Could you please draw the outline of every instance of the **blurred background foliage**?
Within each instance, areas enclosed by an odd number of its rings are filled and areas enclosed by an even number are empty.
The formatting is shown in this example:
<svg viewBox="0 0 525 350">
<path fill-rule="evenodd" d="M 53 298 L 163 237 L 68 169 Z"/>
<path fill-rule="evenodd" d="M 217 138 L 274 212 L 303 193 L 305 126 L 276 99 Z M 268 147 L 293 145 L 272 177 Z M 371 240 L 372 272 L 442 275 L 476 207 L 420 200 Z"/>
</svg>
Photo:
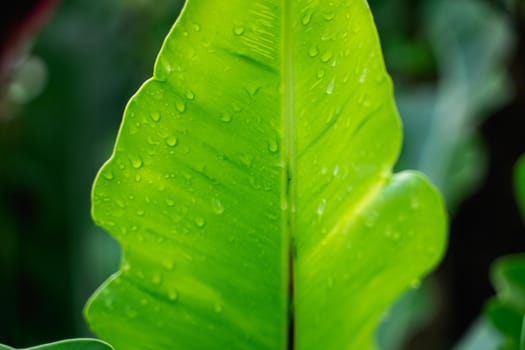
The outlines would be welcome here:
<svg viewBox="0 0 525 350">
<path fill-rule="evenodd" d="M 182 6 L 183 0 L 63 0 L 41 32 L 21 50 L 17 50 L 18 58 L 8 69 L 0 89 L 0 342 L 20 347 L 66 338 L 89 335 L 82 318 L 82 308 L 88 296 L 119 264 L 119 248 L 111 238 L 93 225 L 90 215 L 90 188 L 97 170 L 110 154 L 125 104 L 141 83 L 151 75 L 153 62 L 163 40 Z M 479 317 L 486 301 L 494 292 L 489 282 L 489 266 L 494 259 L 505 254 L 525 251 L 525 231 L 514 200 L 512 184 L 512 168 L 519 155 L 525 151 L 525 2 L 519 0 L 369 0 L 380 34 L 387 66 L 395 82 L 397 103 L 404 123 L 405 139 L 399 169 L 414 168 L 425 172 L 444 193 L 451 216 L 450 244 L 445 260 L 435 274 L 405 294 L 390 310 L 378 332 L 378 341 L 382 349 L 494 349 L 499 339 L 493 328 Z M 23 11 L 13 13 L 4 3 L 0 16 L 0 23 L 14 23 L 13 18 L 24 18 Z M 13 27 L 3 25 L 0 39 L 3 50 Z"/>
</svg>

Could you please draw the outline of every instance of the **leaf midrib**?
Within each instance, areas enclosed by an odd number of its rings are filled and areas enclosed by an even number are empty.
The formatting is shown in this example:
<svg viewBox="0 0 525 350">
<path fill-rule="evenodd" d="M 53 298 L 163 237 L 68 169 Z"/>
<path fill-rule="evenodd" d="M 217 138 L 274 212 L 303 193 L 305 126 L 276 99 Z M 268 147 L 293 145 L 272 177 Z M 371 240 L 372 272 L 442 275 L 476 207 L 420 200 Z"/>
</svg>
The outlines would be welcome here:
<svg viewBox="0 0 525 350">
<path fill-rule="evenodd" d="M 287 333 L 284 337 L 286 349 L 293 350 L 295 333 L 294 314 L 294 288 L 293 239 L 295 235 L 296 191 L 296 136 L 294 72 L 292 5 L 290 0 L 284 0 L 281 27 L 282 32 L 281 63 L 281 100 L 282 105 L 281 113 L 283 133 L 283 151 L 281 156 L 284 167 L 282 175 L 282 186 L 283 190 L 281 199 L 284 217 L 282 230 L 283 244 L 283 265 L 288 264 L 288 266 L 283 266 L 283 288 L 286 288 L 287 322 L 288 326 Z"/>
</svg>

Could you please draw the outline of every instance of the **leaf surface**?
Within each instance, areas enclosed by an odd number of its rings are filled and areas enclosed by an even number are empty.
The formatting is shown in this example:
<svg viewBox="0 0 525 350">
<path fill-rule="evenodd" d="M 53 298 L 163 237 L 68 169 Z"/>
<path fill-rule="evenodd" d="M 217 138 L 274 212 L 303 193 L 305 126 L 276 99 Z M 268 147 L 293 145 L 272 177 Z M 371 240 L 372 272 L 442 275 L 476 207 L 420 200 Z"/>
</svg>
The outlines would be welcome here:
<svg viewBox="0 0 525 350">
<path fill-rule="evenodd" d="M 120 349 L 365 349 L 373 347 L 373 329 L 388 305 L 436 264 L 444 250 L 446 217 L 440 195 L 419 173 L 405 172 L 393 175 L 391 170 L 399 152 L 401 133 L 390 80 L 386 74 L 372 17 L 365 1 L 188 1 L 174 28 L 167 37 L 156 62 L 153 78 L 146 82 L 128 104 L 113 155 L 98 174 L 93 191 L 93 215 L 97 223 L 111 232 L 123 246 L 122 268 L 92 298 L 85 311 L 92 329 Z"/>
</svg>

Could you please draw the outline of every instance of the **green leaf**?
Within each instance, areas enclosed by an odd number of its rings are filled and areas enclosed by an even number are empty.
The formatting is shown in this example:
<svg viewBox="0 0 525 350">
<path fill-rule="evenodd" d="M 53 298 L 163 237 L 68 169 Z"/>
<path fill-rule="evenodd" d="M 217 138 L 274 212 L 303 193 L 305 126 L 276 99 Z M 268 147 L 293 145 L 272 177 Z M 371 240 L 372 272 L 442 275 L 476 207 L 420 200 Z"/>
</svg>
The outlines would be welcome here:
<svg viewBox="0 0 525 350">
<path fill-rule="evenodd" d="M 124 248 L 121 270 L 97 291 L 86 307 L 86 316 L 93 330 L 120 349 L 365 349 L 373 347 L 373 330 L 389 304 L 437 263 L 445 247 L 446 215 L 440 195 L 420 174 L 408 171 L 393 176 L 391 169 L 399 153 L 401 129 L 393 98 L 391 82 L 385 71 L 376 31 L 366 1 L 202 1 L 188 1 L 177 23 L 165 41 L 155 65 L 154 77 L 146 82 L 128 104 L 113 155 L 98 174 L 93 191 L 93 215 L 97 223 L 111 232 Z"/>
<path fill-rule="evenodd" d="M 93 339 L 74 339 L 72 340 L 66 340 L 38 346 L 27 348 L 24 350 L 108 350 L 113 349 L 109 344 Z M 16 349 L 0 344 L 0 350 L 14 350 Z"/>
<path fill-rule="evenodd" d="M 525 254 L 506 256 L 497 260 L 492 267 L 491 276 L 492 282 L 497 292 L 497 296 L 490 300 L 485 307 L 485 314 L 495 328 L 501 333 L 504 338 L 504 345 L 505 349 L 513 349 L 518 350 L 520 345 L 522 329 L 523 319 L 525 315 Z"/>
<path fill-rule="evenodd" d="M 525 155 L 522 155 L 519 159 L 516 165 L 515 170 L 514 181 L 516 196 L 521 215 L 525 221 Z"/>
</svg>

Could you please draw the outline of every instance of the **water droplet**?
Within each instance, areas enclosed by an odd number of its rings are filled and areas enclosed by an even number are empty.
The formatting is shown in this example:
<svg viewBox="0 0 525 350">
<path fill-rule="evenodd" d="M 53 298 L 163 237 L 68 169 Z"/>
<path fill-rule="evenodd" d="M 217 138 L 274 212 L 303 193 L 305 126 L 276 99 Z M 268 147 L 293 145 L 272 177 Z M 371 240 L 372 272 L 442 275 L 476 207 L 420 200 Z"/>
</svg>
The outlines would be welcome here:
<svg viewBox="0 0 525 350">
<path fill-rule="evenodd" d="M 238 113 L 242 111 L 244 109 L 241 106 L 236 103 L 232 103 L 232 107 L 234 111 L 234 112 Z"/>
<path fill-rule="evenodd" d="M 162 279 L 162 277 L 160 273 L 155 273 L 152 277 L 151 281 L 152 281 L 153 284 L 158 285 L 161 283 Z"/>
<path fill-rule="evenodd" d="M 257 190 L 261 188 L 261 185 L 259 184 L 254 176 L 250 176 L 249 181 L 250 184 L 254 189 L 258 189 Z"/>
<path fill-rule="evenodd" d="M 199 32 L 201 29 L 201 27 L 198 23 L 194 23 L 193 25 L 193 29 L 197 32 Z"/>
<path fill-rule="evenodd" d="M 137 317 L 138 313 L 133 309 L 128 308 L 127 310 L 126 308 L 126 315 L 127 317 L 132 319 Z"/>
<path fill-rule="evenodd" d="M 141 158 L 138 156 L 130 156 L 129 160 L 133 168 L 138 169 L 142 167 L 143 166 L 143 162 Z"/>
<path fill-rule="evenodd" d="M 175 147 L 177 145 L 178 141 L 176 136 L 169 136 L 165 138 L 165 142 L 167 146 L 171 147 Z"/>
<path fill-rule="evenodd" d="M 113 172 L 109 170 L 105 170 L 102 174 L 102 175 L 105 179 L 110 181 L 113 180 L 114 176 Z"/>
<path fill-rule="evenodd" d="M 241 162 L 247 167 L 249 168 L 252 167 L 253 163 L 254 157 L 248 154 L 244 154 L 240 156 L 240 158 Z"/>
<path fill-rule="evenodd" d="M 303 25 L 307 25 L 311 22 L 312 16 L 312 12 L 307 12 L 303 17 L 301 22 L 302 22 Z"/>
<path fill-rule="evenodd" d="M 175 205 L 175 201 L 171 199 L 166 199 L 166 203 L 169 207 L 173 207 Z"/>
<path fill-rule="evenodd" d="M 271 153 L 275 153 L 279 150 L 279 146 L 276 139 L 272 138 L 268 143 L 268 149 Z"/>
<path fill-rule="evenodd" d="M 325 73 L 325 71 L 321 69 L 321 71 L 320 69 L 317 73 L 317 78 L 319 79 L 323 77 L 324 77 Z"/>
<path fill-rule="evenodd" d="M 326 63 L 330 61 L 333 57 L 333 53 L 329 51 L 327 53 L 326 51 L 323 55 L 322 54 L 320 58 L 323 63 Z"/>
<path fill-rule="evenodd" d="M 334 177 L 337 177 L 339 173 L 340 169 L 340 166 L 338 164 L 334 167 L 333 172 L 334 173 L 332 173 Z"/>
<path fill-rule="evenodd" d="M 330 21 L 334 19 L 335 17 L 335 12 L 328 12 L 323 15 L 323 17 L 326 21 Z"/>
<path fill-rule="evenodd" d="M 186 109 L 186 105 L 185 102 L 181 101 L 176 101 L 175 104 L 176 109 L 181 113 L 184 113 Z"/>
<path fill-rule="evenodd" d="M 220 303 L 216 303 L 214 307 L 214 311 L 217 313 L 221 313 L 222 311 L 222 305 Z"/>
<path fill-rule="evenodd" d="M 360 83 L 364 83 L 366 80 L 367 75 L 368 71 L 367 68 L 363 68 L 363 70 L 362 70 L 360 75 L 359 80 Z"/>
<path fill-rule="evenodd" d="M 212 201 L 212 205 L 214 213 L 219 214 L 225 213 L 224 212 L 224 207 L 220 200 L 217 198 L 213 198 Z"/>
<path fill-rule="evenodd" d="M 246 87 L 246 89 L 248 92 L 252 97 L 256 95 L 259 91 L 261 88 L 261 86 L 248 86 L 250 87 Z"/>
<path fill-rule="evenodd" d="M 317 208 L 317 215 L 321 216 L 322 215 L 323 215 L 325 210 L 327 201 L 323 198 Z"/>
<path fill-rule="evenodd" d="M 168 291 L 168 296 L 169 300 L 174 301 L 178 299 L 178 292 L 175 290 L 172 290 Z"/>
<path fill-rule="evenodd" d="M 233 32 L 236 36 L 240 36 L 244 34 L 245 30 L 245 28 L 243 26 L 237 25 L 235 27 L 234 25 Z"/>
<path fill-rule="evenodd" d="M 138 182 L 140 182 L 142 178 L 140 174 L 137 174 L 135 177 L 135 181 Z"/>
<path fill-rule="evenodd" d="M 143 209 L 138 209 L 136 212 L 137 215 L 142 216 L 146 213 L 145 212 Z"/>
<path fill-rule="evenodd" d="M 336 80 L 332 79 L 329 84 L 326 90 L 326 93 L 330 95 L 331 94 L 333 93 L 335 85 L 335 81 Z"/>
<path fill-rule="evenodd" d="M 194 100 L 195 96 L 195 95 L 191 90 L 187 90 L 185 94 L 186 98 L 189 100 Z"/>
<path fill-rule="evenodd" d="M 223 112 L 221 115 L 221 121 L 223 121 L 225 123 L 230 123 L 232 121 L 232 117 L 230 113 L 226 112 Z"/>
<path fill-rule="evenodd" d="M 155 122 L 158 122 L 160 119 L 161 118 L 160 113 L 156 112 L 154 112 L 150 114 L 150 118 Z"/>
<path fill-rule="evenodd" d="M 199 228 L 204 228 L 206 224 L 206 222 L 203 218 L 199 217 L 195 219 L 195 225 Z"/>
<path fill-rule="evenodd" d="M 315 57 L 319 54 L 319 50 L 316 46 L 312 46 L 308 51 L 308 55 L 311 57 Z"/>
</svg>

